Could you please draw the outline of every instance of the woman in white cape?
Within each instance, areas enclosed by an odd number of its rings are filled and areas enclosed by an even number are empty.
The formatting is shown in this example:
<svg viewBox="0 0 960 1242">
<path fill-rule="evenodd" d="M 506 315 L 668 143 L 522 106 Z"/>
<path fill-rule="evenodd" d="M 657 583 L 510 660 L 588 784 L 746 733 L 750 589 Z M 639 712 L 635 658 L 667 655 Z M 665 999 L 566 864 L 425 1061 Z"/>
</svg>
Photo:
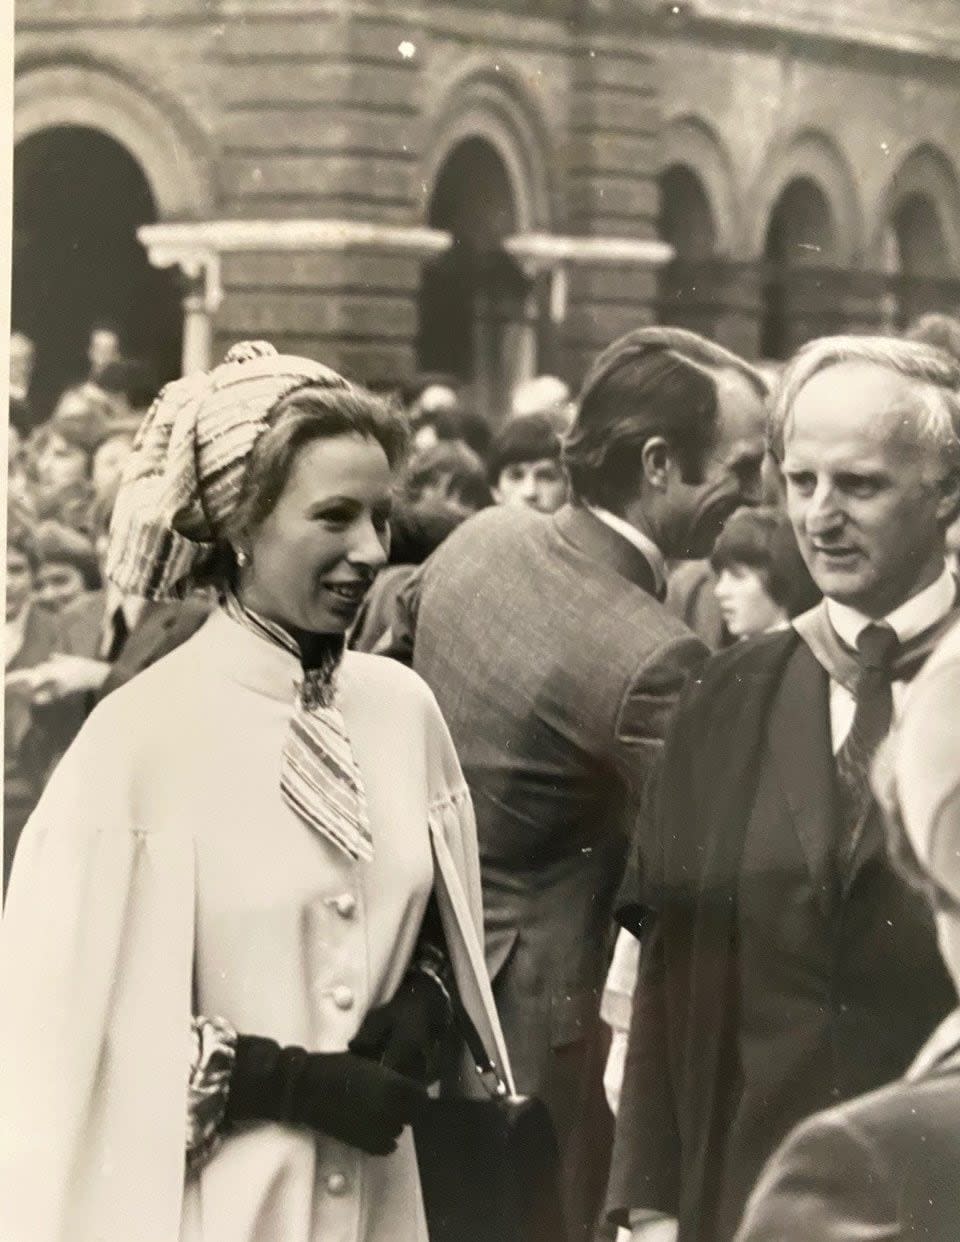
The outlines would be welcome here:
<svg viewBox="0 0 960 1242">
<path fill-rule="evenodd" d="M 411 1131 L 457 993 L 508 1086 L 510 1072 L 483 964 L 478 861 L 471 803 L 448 733 L 429 690 L 412 672 L 378 657 L 343 651 L 343 636 L 386 552 L 392 472 L 403 450 L 405 428 L 386 404 L 316 363 L 255 343 L 237 348 L 212 372 L 168 385 L 145 420 L 117 503 L 107 571 L 122 591 L 164 599 L 211 580 L 221 588 L 223 605 L 190 641 L 100 704 L 57 769 L 20 841 L 2 928 L 0 991 L 0 1229 L 6 1242 L 281 1242 L 427 1237 Z"/>
</svg>

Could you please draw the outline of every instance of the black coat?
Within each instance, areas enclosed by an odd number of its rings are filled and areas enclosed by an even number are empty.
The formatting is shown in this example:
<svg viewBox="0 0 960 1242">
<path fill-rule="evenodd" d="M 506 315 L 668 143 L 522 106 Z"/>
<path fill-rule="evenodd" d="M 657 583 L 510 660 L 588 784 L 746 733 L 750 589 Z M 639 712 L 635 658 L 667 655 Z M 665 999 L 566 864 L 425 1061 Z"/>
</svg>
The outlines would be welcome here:
<svg viewBox="0 0 960 1242">
<path fill-rule="evenodd" d="M 644 940 L 607 1206 L 622 1224 L 630 1208 L 649 1207 L 680 1218 L 682 1242 L 730 1238 L 754 1179 L 785 1133 L 807 1114 L 901 1075 L 927 1035 L 956 1002 L 938 952 L 930 912 L 889 868 L 879 835 L 869 837 L 851 878 L 838 874 L 835 775 L 830 737 L 828 676 L 792 629 L 741 644 L 713 658 L 683 696 L 667 741 L 662 782 L 660 856 L 647 861 L 643 891 L 626 894 L 622 914 L 637 929 L 641 911 L 654 911 Z"/>
</svg>

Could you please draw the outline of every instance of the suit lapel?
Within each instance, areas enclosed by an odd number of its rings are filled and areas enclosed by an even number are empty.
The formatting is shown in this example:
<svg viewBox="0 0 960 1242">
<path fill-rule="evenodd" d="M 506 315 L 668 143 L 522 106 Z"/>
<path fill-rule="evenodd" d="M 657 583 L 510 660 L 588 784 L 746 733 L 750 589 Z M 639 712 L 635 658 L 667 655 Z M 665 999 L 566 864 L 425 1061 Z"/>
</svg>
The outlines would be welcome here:
<svg viewBox="0 0 960 1242">
<path fill-rule="evenodd" d="M 834 765 L 830 740 L 829 680 L 826 672 L 814 657 L 805 643 L 799 643 L 787 665 L 779 690 L 772 704 L 769 720 L 769 747 L 787 808 L 801 845 L 820 902 L 826 914 L 831 900 L 836 800 Z"/>
</svg>

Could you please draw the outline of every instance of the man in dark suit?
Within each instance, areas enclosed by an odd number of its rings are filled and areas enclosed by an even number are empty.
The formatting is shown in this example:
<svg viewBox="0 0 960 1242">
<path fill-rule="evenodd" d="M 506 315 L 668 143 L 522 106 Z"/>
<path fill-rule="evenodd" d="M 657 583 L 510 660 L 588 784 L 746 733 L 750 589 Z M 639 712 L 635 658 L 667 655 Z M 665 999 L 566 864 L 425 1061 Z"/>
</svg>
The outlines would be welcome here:
<svg viewBox="0 0 960 1242">
<path fill-rule="evenodd" d="M 816 1116 L 797 1129 L 772 1158 L 750 1199 L 736 1242 L 843 1242 L 871 1238 L 894 1242 L 918 1237 L 930 1242 L 954 1242 L 960 1233 L 960 1009 L 949 1016 L 921 1052 L 906 1079 Z M 902 873 L 929 900 L 937 922 L 942 955 L 955 984 L 960 984 L 960 717 L 960 626 L 955 625 L 926 665 L 913 690 L 875 779 L 888 810 L 888 847 Z"/>
<path fill-rule="evenodd" d="M 190 638 L 208 617 L 212 608 L 212 600 L 200 595 L 177 601 L 149 601 L 116 596 L 109 590 L 87 593 L 61 613 L 62 651 L 68 654 L 85 657 L 91 662 L 91 681 L 81 689 L 94 692 L 98 701 L 112 691 Z M 100 666 L 99 672 L 92 667 L 95 660 Z"/>
<path fill-rule="evenodd" d="M 566 1208 L 573 1237 L 587 1236 L 594 1223 L 606 1179 L 610 1121 L 602 1095 L 603 1041 L 598 1002 L 609 960 L 612 906 L 636 809 L 647 804 L 669 714 L 684 680 L 705 656 L 703 645 L 660 603 L 665 585 L 664 558 L 706 554 L 726 516 L 757 488 L 762 450 L 762 380 L 738 359 L 690 333 L 646 328 L 620 340 L 601 355 L 585 383 L 564 452 L 574 500 L 551 516 L 509 506 L 481 513 L 455 531 L 419 572 L 406 601 L 413 639 L 413 664 L 432 688 L 451 730 L 476 807 L 483 879 L 487 961 L 519 1089 L 543 1097 L 553 1112 L 564 1160 Z"/>
<path fill-rule="evenodd" d="M 960 368 L 925 347 L 882 339 L 831 338 L 802 350 L 784 376 L 772 423 L 772 441 L 784 471 L 789 512 L 803 556 L 826 601 L 785 631 L 740 644 L 710 661 L 679 705 L 665 751 L 660 810 L 662 853 L 620 910 L 644 934 L 608 1199 L 612 1217 L 636 1237 L 705 1242 L 731 1238 L 754 1180 L 782 1137 L 803 1117 L 902 1075 L 921 1043 L 956 1000 L 938 952 L 930 910 L 889 866 L 866 777 L 870 759 L 926 654 L 957 612 L 957 587 L 945 564 L 945 531 L 960 505 Z"/>
</svg>

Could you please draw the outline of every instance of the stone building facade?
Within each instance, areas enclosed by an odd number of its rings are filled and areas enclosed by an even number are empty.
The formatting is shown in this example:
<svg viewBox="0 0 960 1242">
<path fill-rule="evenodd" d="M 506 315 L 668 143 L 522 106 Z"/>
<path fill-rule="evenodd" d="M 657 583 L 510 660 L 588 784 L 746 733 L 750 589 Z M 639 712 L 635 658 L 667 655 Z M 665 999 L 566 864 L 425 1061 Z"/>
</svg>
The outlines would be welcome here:
<svg viewBox="0 0 960 1242">
<path fill-rule="evenodd" d="M 391 381 L 421 370 L 454 372 L 473 382 L 479 404 L 496 414 L 517 378 L 550 369 L 576 383 L 590 355 L 621 331 L 658 317 L 702 328 L 751 355 L 781 355 L 811 334 L 842 327 L 895 326 L 920 309 L 960 304 L 960 5 L 948 0 L 507 0 L 495 3 L 363 0 L 17 0 L 15 84 L 14 319 L 51 352 L 76 347 L 92 319 L 104 314 L 137 320 L 135 347 L 167 368 L 199 366 L 239 337 L 269 337 L 281 347 L 317 356 L 368 380 Z M 137 231 L 151 263 L 167 277 L 151 273 L 131 237 Z"/>
</svg>

